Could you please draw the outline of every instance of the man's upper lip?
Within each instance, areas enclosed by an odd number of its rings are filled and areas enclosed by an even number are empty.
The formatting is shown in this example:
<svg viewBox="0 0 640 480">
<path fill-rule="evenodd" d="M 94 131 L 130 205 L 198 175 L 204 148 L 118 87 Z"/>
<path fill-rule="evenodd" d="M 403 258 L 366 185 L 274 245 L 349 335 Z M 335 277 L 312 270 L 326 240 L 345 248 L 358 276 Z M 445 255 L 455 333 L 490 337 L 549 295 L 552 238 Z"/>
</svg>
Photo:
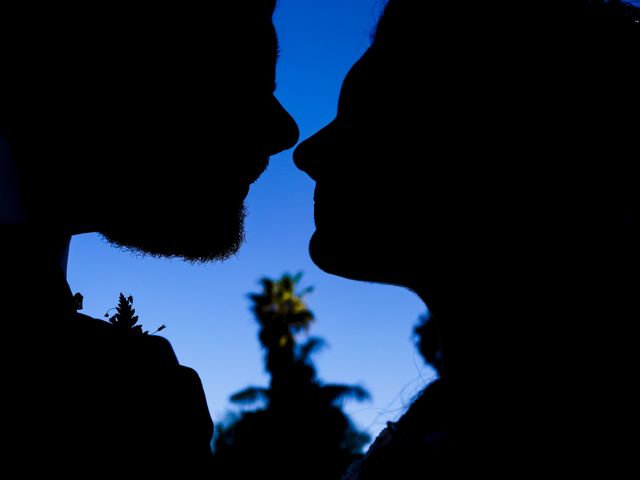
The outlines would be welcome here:
<svg viewBox="0 0 640 480">
<path fill-rule="evenodd" d="M 264 172 L 268 168 L 269 159 L 268 157 L 265 159 L 255 163 L 255 167 L 249 172 L 248 176 L 249 180 L 249 184 L 255 183 L 258 179 Z"/>
</svg>

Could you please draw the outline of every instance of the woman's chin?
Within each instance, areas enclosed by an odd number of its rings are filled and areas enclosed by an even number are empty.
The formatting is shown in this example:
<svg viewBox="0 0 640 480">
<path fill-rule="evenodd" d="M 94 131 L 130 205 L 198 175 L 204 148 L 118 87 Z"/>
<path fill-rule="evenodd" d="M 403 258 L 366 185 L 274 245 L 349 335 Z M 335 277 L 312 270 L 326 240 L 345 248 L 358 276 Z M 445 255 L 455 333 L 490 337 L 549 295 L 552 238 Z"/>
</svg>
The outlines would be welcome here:
<svg viewBox="0 0 640 480">
<path fill-rule="evenodd" d="M 309 251 L 312 260 L 321 270 L 334 275 L 354 280 L 369 282 L 404 285 L 402 279 L 395 275 L 390 264 L 397 266 L 397 262 L 393 259 L 388 258 L 389 252 L 378 248 L 372 248 L 371 243 L 363 240 L 355 240 L 352 235 L 346 236 L 334 234 L 323 229 L 317 229 L 310 240 Z"/>
</svg>

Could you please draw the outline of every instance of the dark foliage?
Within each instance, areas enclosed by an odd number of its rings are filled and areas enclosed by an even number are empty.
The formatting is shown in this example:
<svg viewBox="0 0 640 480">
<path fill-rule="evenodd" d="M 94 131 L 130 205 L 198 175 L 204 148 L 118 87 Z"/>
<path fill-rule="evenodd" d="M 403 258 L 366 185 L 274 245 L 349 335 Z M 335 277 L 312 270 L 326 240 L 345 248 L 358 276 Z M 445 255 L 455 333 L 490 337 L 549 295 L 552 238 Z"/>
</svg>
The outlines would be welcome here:
<svg viewBox="0 0 640 480">
<path fill-rule="evenodd" d="M 442 373 L 442 358 L 443 356 L 440 336 L 437 329 L 437 325 L 434 321 L 430 313 L 427 313 L 420 317 L 419 324 L 414 328 L 414 333 L 417 338 L 417 347 L 425 361 L 435 369 L 439 374 Z"/>
<path fill-rule="evenodd" d="M 233 395 L 231 399 L 234 403 L 248 405 L 262 404 L 262 408 L 230 416 L 228 421 L 217 430 L 215 446 L 216 474 L 221 478 L 249 478 L 258 474 L 263 478 L 293 479 L 306 478 L 339 479 L 350 463 L 359 456 L 363 446 L 369 439 L 368 435 L 358 431 L 341 409 L 341 402 L 346 399 L 365 400 L 370 396 L 361 386 L 325 385 L 319 380 L 310 356 L 325 344 L 321 339 L 312 337 L 299 344 L 295 335 L 307 330 L 314 317 L 302 298 L 311 288 L 295 292 L 302 275 L 284 275 L 280 280 L 261 279 L 262 292 L 250 295 L 252 309 L 260 326 L 259 339 L 265 351 L 265 365 L 272 379 L 268 388 L 250 387 Z"/>
<path fill-rule="evenodd" d="M 110 317 L 108 311 L 104 316 L 110 320 L 108 321 L 122 332 L 140 335 L 149 335 L 148 331 L 142 329 L 142 325 L 137 324 L 139 317 L 135 315 L 136 311 L 133 307 L 133 296 L 126 297 L 120 292 L 118 306 L 115 308 L 117 312 Z M 165 329 L 166 325 L 162 325 L 151 334 L 154 334 Z M 82 305 L 82 298 L 75 300 L 80 301 L 79 305 Z"/>
<path fill-rule="evenodd" d="M 73 295 L 73 300 L 75 308 L 78 312 L 84 308 L 83 304 L 84 298 L 82 294 L 78 292 Z"/>
</svg>

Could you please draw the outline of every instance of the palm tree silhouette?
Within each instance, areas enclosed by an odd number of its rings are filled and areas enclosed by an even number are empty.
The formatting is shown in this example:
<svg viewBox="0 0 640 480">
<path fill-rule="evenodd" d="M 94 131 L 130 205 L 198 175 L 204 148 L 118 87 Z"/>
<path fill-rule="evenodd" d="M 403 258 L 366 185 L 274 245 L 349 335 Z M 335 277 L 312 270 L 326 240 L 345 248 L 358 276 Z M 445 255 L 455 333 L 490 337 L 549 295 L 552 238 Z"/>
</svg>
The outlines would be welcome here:
<svg viewBox="0 0 640 480">
<path fill-rule="evenodd" d="M 233 475 L 239 478 L 257 474 L 270 478 L 310 478 L 339 479 L 350 463 L 361 454 L 362 447 L 369 441 L 369 436 L 357 430 L 341 408 L 342 402 L 348 399 L 363 401 L 369 398 L 368 392 L 360 386 L 321 383 L 318 378 L 311 356 L 325 346 L 325 341 L 313 336 L 302 343 L 297 342 L 297 335 L 308 331 L 315 318 L 303 298 L 314 289 L 309 287 L 296 291 L 302 276 L 285 274 L 279 280 L 264 278 L 260 281 L 262 292 L 249 294 L 252 305 L 251 309 L 260 325 L 259 340 L 265 351 L 265 366 L 271 378 L 269 388 L 251 386 L 231 396 L 231 402 L 248 407 L 264 407 L 234 416 L 218 430 L 215 445 L 216 465 L 220 476 Z M 242 462 L 242 458 L 255 460 Z"/>
</svg>

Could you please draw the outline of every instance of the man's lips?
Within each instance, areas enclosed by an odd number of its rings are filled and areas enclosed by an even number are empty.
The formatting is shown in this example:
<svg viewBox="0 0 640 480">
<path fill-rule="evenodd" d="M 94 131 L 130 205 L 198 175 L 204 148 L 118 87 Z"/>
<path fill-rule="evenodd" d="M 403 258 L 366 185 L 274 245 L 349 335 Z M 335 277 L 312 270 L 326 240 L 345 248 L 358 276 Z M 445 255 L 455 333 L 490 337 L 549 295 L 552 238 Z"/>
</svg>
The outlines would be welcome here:
<svg viewBox="0 0 640 480">
<path fill-rule="evenodd" d="M 257 181 L 267 168 L 269 163 L 269 159 L 267 156 L 265 159 L 257 161 L 249 165 L 240 172 L 238 188 L 238 193 L 243 201 L 249 193 L 250 186 Z"/>
<path fill-rule="evenodd" d="M 256 182 L 258 179 L 264 172 L 267 168 L 269 163 L 269 157 L 266 158 L 255 163 L 252 167 L 247 173 L 248 183 L 250 185 Z"/>
</svg>

